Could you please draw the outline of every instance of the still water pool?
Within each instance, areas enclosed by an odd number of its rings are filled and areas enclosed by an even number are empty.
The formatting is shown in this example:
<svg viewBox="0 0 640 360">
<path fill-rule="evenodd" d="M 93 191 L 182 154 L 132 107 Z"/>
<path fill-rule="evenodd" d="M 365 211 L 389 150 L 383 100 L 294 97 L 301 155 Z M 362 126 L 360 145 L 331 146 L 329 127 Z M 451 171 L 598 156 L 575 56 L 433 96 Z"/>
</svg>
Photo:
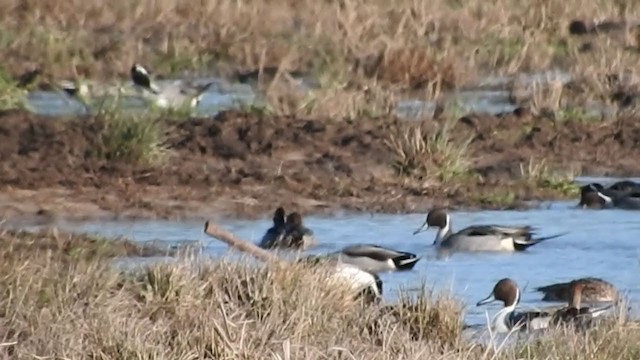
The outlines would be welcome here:
<svg viewBox="0 0 640 360">
<path fill-rule="evenodd" d="M 517 281 L 522 291 L 522 307 L 543 307 L 551 304 L 539 302 L 542 295 L 531 290 L 536 286 L 588 276 L 602 277 L 616 285 L 631 301 L 631 315 L 638 318 L 640 301 L 640 253 L 640 224 L 638 212 L 619 210 L 584 210 L 575 208 L 575 202 L 555 202 L 533 210 L 513 211 L 463 211 L 451 213 L 454 229 L 460 229 L 471 224 L 494 223 L 509 225 L 528 224 L 538 228 L 540 236 L 569 231 L 567 235 L 544 242 L 518 253 L 457 253 L 445 258 L 439 257 L 432 245 L 436 231 L 430 231 L 413 236 L 412 232 L 424 221 L 425 214 L 386 215 L 354 214 L 346 213 L 336 217 L 307 217 L 304 223 L 315 232 L 320 244 L 308 253 L 319 253 L 337 250 L 349 244 L 362 242 L 378 244 L 418 254 L 423 257 L 411 272 L 381 274 L 384 284 L 385 298 L 392 302 L 399 287 L 417 288 L 423 281 L 438 290 L 450 291 L 466 303 L 466 323 L 474 325 L 486 322 L 486 311 L 495 312 L 499 304 L 478 308 L 474 304 L 489 294 L 496 281 L 504 277 L 510 277 Z M 198 241 L 203 245 L 205 253 L 215 257 L 229 254 L 228 245 L 203 235 L 203 222 L 177 222 L 150 220 L 137 221 L 89 222 L 62 225 L 63 229 L 77 232 L 101 234 L 107 236 L 122 236 L 138 241 L 152 241 L 174 244 L 186 241 Z M 257 242 L 271 223 L 270 217 L 258 221 L 223 219 L 215 220 L 242 238 Z"/>
</svg>

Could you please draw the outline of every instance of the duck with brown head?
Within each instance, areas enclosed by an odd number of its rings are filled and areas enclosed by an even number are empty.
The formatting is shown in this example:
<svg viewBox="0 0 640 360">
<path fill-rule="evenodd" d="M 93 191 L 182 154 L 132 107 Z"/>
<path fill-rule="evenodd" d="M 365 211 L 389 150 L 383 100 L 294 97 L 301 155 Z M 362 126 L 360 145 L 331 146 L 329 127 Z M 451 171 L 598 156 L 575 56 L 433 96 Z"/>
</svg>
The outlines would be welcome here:
<svg viewBox="0 0 640 360">
<path fill-rule="evenodd" d="M 582 289 L 582 300 L 587 303 L 608 302 L 614 302 L 618 300 L 619 296 L 618 292 L 615 286 L 607 281 L 599 278 L 589 277 L 572 280 L 569 282 L 561 282 L 535 288 L 535 290 L 544 294 L 542 301 L 553 301 L 566 302 L 570 301 L 571 293 L 571 288 L 574 283 L 582 283 L 585 285 Z"/>
<path fill-rule="evenodd" d="M 291 212 L 287 217 L 285 223 L 285 230 L 279 246 L 281 247 L 297 249 L 307 249 L 315 245 L 316 241 L 312 230 L 304 226 L 302 216 L 297 212 Z"/>
<path fill-rule="evenodd" d="M 508 332 L 514 329 L 517 330 L 528 329 L 533 330 L 542 329 L 548 327 L 551 320 L 551 313 L 537 311 L 523 312 L 515 312 L 516 308 L 520 301 L 520 292 L 515 281 L 509 278 L 504 278 L 497 282 L 489 296 L 476 304 L 478 307 L 495 301 L 499 301 L 503 303 L 504 307 L 494 315 L 491 325 L 494 331 L 501 333 Z"/>
<path fill-rule="evenodd" d="M 613 307 L 613 304 L 609 304 L 605 306 L 594 308 L 582 307 L 582 293 L 586 286 L 586 282 L 574 282 L 570 284 L 568 306 L 554 313 L 552 321 L 555 323 L 571 323 L 580 327 L 587 327 L 592 325 L 592 321 L 606 313 Z"/>
<path fill-rule="evenodd" d="M 580 203 L 579 201 L 578 207 L 582 208 L 595 209 L 603 209 L 607 207 L 609 199 L 602 196 L 599 192 L 595 191 L 584 192 L 581 196 Z"/>
<path fill-rule="evenodd" d="M 414 231 L 414 235 L 427 230 L 433 227 L 438 228 L 438 232 L 436 236 L 433 244 L 440 248 L 453 251 L 465 251 L 469 252 L 478 251 L 522 251 L 545 240 L 555 238 L 567 234 L 564 233 L 543 237 L 534 238 L 534 229 L 529 226 L 476 225 L 472 225 L 457 232 L 453 232 L 450 215 L 442 208 L 435 208 L 429 212 L 425 221 L 421 227 Z"/>
<path fill-rule="evenodd" d="M 601 209 L 604 208 L 618 208 L 630 210 L 640 210 L 640 185 L 630 180 L 625 180 L 613 184 L 607 188 L 598 183 L 593 183 L 585 185 L 581 187 L 581 198 L 578 207 L 584 207 Z"/>
</svg>

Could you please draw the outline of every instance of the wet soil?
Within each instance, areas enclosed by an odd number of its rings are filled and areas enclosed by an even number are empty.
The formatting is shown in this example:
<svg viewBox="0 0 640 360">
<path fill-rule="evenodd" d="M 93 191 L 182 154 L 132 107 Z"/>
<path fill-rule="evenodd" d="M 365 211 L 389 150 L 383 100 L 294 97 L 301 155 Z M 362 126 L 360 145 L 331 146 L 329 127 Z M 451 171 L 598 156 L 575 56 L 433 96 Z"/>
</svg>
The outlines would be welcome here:
<svg viewBox="0 0 640 360">
<path fill-rule="evenodd" d="M 250 217 L 265 216 L 279 205 L 308 214 L 333 212 L 341 209 L 376 212 L 423 212 L 433 205 L 456 207 L 517 207 L 529 200 L 557 198 L 561 194 L 551 189 L 541 188 L 522 179 L 521 165 L 546 159 L 546 164 L 556 169 L 572 169 L 584 175 L 632 176 L 640 174 L 640 123 L 634 119 L 621 119 L 611 122 L 555 122 L 549 118 L 532 116 L 527 112 L 502 116 L 467 116 L 458 120 L 452 133 L 461 139 L 473 136 L 469 151 L 473 174 L 447 184 L 397 174 L 392 165 L 396 157 L 387 144 L 391 137 L 403 134 L 408 126 L 422 126 L 427 134 L 436 130 L 440 120 L 427 120 L 418 125 L 394 118 L 363 118 L 352 121 L 264 115 L 229 111 L 212 118 L 178 121 L 167 118 L 166 125 L 171 156 L 164 166 L 156 168 L 119 161 L 108 161 L 94 154 L 106 120 L 95 118 L 51 119 L 17 111 L 0 114 L 0 218 L 27 218 L 45 223 L 61 218 L 131 217 L 204 218 L 214 215 Z M 490 202 L 484 194 L 512 194 L 510 204 Z"/>
</svg>

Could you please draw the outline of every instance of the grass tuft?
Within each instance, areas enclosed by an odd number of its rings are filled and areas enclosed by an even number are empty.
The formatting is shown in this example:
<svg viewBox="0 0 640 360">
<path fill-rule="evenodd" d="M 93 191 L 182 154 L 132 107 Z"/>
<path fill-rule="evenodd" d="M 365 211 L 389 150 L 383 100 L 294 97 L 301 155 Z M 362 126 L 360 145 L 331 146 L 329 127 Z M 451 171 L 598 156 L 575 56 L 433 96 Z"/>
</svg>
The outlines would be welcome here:
<svg viewBox="0 0 640 360">
<path fill-rule="evenodd" d="M 556 191 L 566 196 L 577 196 L 579 192 L 579 188 L 574 182 L 575 174 L 571 173 L 561 173 L 557 171 L 553 171 L 547 163 L 545 158 L 537 162 L 532 158 L 530 158 L 528 165 L 520 164 L 520 170 L 522 178 L 526 181 L 540 188 L 548 189 Z"/>
<path fill-rule="evenodd" d="M 0 67 L 0 111 L 12 110 L 25 108 L 26 104 L 26 90 L 18 87 L 16 83 L 3 68 Z"/>
<path fill-rule="evenodd" d="M 445 184 L 469 173 L 470 163 L 467 154 L 468 147 L 472 139 L 471 137 L 464 140 L 454 139 L 452 131 L 453 121 L 448 120 L 429 135 L 421 126 L 410 126 L 403 132 L 392 136 L 385 142 L 395 156 L 393 166 L 399 174 L 422 180 L 437 181 Z"/>
<path fill-rule="evenodd" d="M 169 150 L 166 145 L 166 136 L 162 121 L 153 118 L 145 117 L 128 116 L 124 114 L 113 113 L 104 116 L 104 128 L 101 134 L 99 143 L 96 144 L 96 148 L 95 155 L 106 160 L 118 160 L 138 164 L 150 166 L 160 166 L 168 158 Z"/>
<path fill-rule="evenodd" d="M 123 241 L 112 242 L 85 236 L 38 233 L 1 232 L 0 237 L 0 288 L 3 294 L 0 300 L 0 357 L 15 359 L 42 358 L 149 359 L 362 359 L 435 358 L 449 360 L 584 359 L 635 359 L 640 353 L 640 326 L 626 321 L 607 321 L 595 329 L 579 332 L 570 328 L 553 329 L 534 338 L 512 336 L 506 346 L 483 346 L 462 335 L 463 304 L 446 293 L 434 293 L 425 283 L 413 293 L 401 289 L 398 303 L 364 306 L 327 280 L 327 269 L 294 264 L 269 268 L 247 261 L 236 262 L 179 256 L 173 261 L 125 271 L 114 268 L 110 263 L 114 256 L 140 256 L 135 245 Z M 83 248 L 82 253 L 100 255 L 75 257 L 70 254 L 69 247 Z M 95 252 L 93 248 L 107 246 L 111 250 Z"/>
</svg>

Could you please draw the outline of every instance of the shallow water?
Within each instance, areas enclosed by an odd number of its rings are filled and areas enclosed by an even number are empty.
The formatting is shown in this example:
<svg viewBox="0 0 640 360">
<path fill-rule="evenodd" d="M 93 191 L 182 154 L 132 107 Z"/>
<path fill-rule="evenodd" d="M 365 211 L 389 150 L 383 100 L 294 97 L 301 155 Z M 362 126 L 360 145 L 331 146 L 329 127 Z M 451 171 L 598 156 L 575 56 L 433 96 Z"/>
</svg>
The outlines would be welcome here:
<svg viewBox="0 0 640 360">
<path fill-rule="evenodd" d="M 493 115 L 511 112 L 517 107 L 510 100 L 510 87 L 516 84 L 522 94 L 531 94 L 535 86 L 547 86 L 552 83 L 565 84 L 572 80 L 570 74 L 555 69 L 543 72 L 527 74 L 525 73 L 507 76 L 488 76 L 475 83 L 469 84 L 456 91 L 443 94 L 441 101 L 446 106 L 454 106 L 462 115 L 470 113 L 489 114 Z M 84 115 L 101 109 L 114 107 L 131 112 L 147 110 L 149 106 L 145 99 L 135 95 L 120 96 L 116 99 L 98 99 L 91 102 L 90 109 L 77 100 L 61 92 L 47 91 L 34 91 L 27 96 L 27 109 L 36 114 L 47 116 L 63 116 Z M 230 83 L 220 78 L 204 77 L 195 80 L 194 84 L 216 83 L 205 92 L 199 104 L 193 110 L 192 116 L 202 117 L 213 116 L 221 111 L 255 105 L 265 104 L 258 91 L 248 84 Z M 436 101 L 409 98 L 398 101 L 393 111 L 396 116 L 410 120 L 416 120 L 432 117 L 436 108 Z M 607 107 L 599 103 L 588 104 L 586 110 L 588 116 L 598 117 L 610 115 L 615 109 Z M 300 91 L 309 91 L 318 86 L 312 79 L 303 77 L 298 79 Z M 156 80 L 159 86 L 179 80 Z"/>
<path fill-rule="evenodd" d="M 71 116 L 85 115 L 97 112 L 102 109 L 117 108 L 131 113 L 142 112 L 150 107 L 149 101 L 138 95 L 128 94 L 117 97 L 107 97 L 91 99 L 88 107 L 78 100 L 63 92 L 38 90 L 28 93 L 26 108 L 36 114 L 46 116 Z M 193 110 L 192 116 L 212 116 L 224 110 L 235 109 L 246 106 L 263 104 L 262 102 L 250 86 L 242 84 L 230 84 L 221 79 L 213 78 L 203 78 L 193 82 L 198 85 L 212 81 L 216 83 L 204 92 L 199 103 Z M 161 87 L 177 80 L 159 80 L 155 82 Z"/>
<path fill-rule="evenodd" d="M 416 253 L 423 257 L 412 271 L 382 274 L 385 298 L 391 302 L 397 295 L 397 289 L 401 286 L 411 289 L 418 288 L 423 281 L 438 290 L 449 290 L 466 303 L 466 323 L 473 325 L 485 324 L 486 310 L 492 314 L 499 308 L 498 304 L 477 308 L 475 303 L 489 294 L 497 280 L 509 276 L 518 283 L 522 292 L 522 307 L 546 307 L 554 304 L 540 302 L 541 294 L 532 291 L 533 287 L 588 276 L 601 277 L 613 283 L 629 296 L 632 307 L 632 315 L 637 317 L 640 295 L 638 242 L 640 238 L 640 224 L 637 212 L 620 210 L 586 210 L 574 208 L 575 202 L 556 202 L 533 210 L 519 211 L 496 211 L 452 212 L 453 229 L 479 223 L 528 224 L 538 228 L 540 236 L 569 231 L 567 235 L 544 242 L 519 253 L 458 253 L 446 258 L 439 258 L 431 245 L 436 234 L 432 230 L 413 237 L 412 233 L 424 220 L 425 214 L 392 215 L 344 214 L 338 217 L 307 217 L 306 226 L 311 227 L 322 244 L 308 253 L 319 253 L 337 250 L 349 244 L 361 242 L 373 243 Z M 137 241 L 159 241 L 170 244 L 188 241 L 201 242 L 205 253 L 215 256 L 229 254 L 228 247 L 223 243 L 203 235 L 203 222 L 190 222 L 146 221 L 89 222 L 63 225 L 64 229 L 79 232 L 97 233 L 108 236 L 124 236 Z M 270 225 L 270 217 L 257 221 L 216 219 L 219 223 L 242 238 L 256 242 Z"/>
</svg>

